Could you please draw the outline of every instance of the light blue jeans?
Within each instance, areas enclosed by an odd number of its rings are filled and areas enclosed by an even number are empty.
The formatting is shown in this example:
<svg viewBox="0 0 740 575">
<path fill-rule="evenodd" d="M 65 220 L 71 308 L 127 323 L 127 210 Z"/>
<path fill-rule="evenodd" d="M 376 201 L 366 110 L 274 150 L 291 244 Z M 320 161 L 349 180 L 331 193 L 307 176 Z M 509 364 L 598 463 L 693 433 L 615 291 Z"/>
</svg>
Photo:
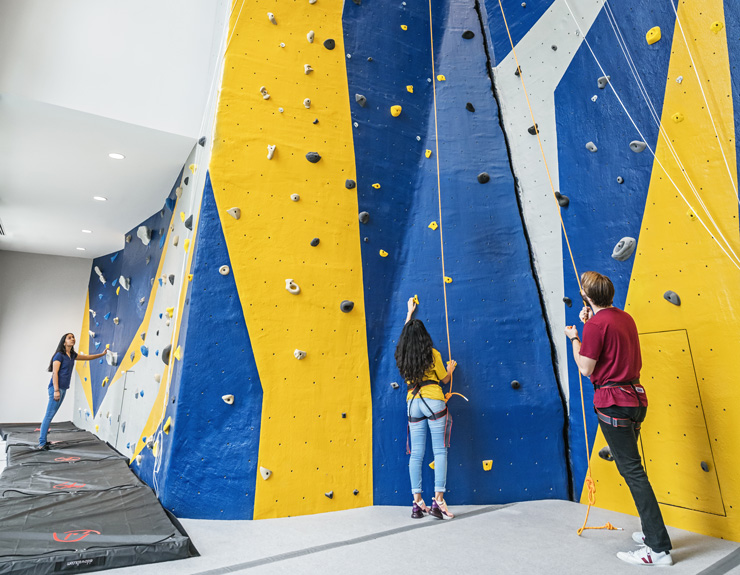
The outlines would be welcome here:
<svg viewBox="0 0 740 575">
<path fill-rule="evenodd" d="M 445 443 L 445 434 L 448 414 L 441 418 L 433 421 L 428 419 L 417 422 L 409 422 L 410 448 L 409 470 L 412 490 L 413 494 L 422 493 L 422 467 L 426 444 L 427 427 L 431 430 L 432 445 L 434 457 L 435 492 L 446 492 L 447 450 Z M 418 417 L 427 416 L 445 409 L 445 401 L 425 399 L 426 406 L 420 397 L 407 402 L 407 414 L 411 417 Z"/>
<path fill-rule="evenodd" d="M 54 401 L 54 389 L 52 385 L 48 389 L 49 399 L 45 415 L 40 428 L 39 446 L 45 445 L 47 441 L 47 435 L 50 424 L 55 414 L 56 414 L 62 403 L 66 394 L 67 389 L 60 389 L 60 397 L 59 401 Z"/>
</svg>

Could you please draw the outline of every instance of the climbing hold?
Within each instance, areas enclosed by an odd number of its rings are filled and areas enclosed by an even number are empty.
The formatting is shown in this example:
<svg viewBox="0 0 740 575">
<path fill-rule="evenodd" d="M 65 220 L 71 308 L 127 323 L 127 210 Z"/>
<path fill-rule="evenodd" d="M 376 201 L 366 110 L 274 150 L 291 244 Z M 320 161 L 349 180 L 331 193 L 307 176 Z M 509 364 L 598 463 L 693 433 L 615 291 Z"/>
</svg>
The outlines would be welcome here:
<svg viewBox="0 0 740 575">
<path fill-rule="evenodd" d="M 333 491 L 329 491 L 324 494 L 327 498 L 332 499 L 333 497 Z"/>
<path fill-rule="evenodd" d="M 186 185 L 186 187 L 189 183 L 189 176 L 186 176 L 183 181 L 184 185 Z"/>
<path fill-rule="evenodd" d="M 490 181 L 490 177 L 488 173 L 484 172 L 481 172 L 477 177 L 478 182 L 482 184 L 484 184 Z"/>
<path fill-rule="evenodd" d="M 381 187 L 382 186 L 378 183 L 374 183 L 373 185 L 372 183 L 372 187 L 375 189 L 380 189 Z"/>
<path fill-rule="evenodd" d="M 563 301 L 569 308 L 572 307 L 572 301 L 569 297 L 565 296 L 567 297 L 563 297 Z"/>
<path fill-rule="evenodd" d="M 230 405 L 233 405 L 234 401 L 234 396 L 230 394 L 226 395 L 224 395 L 222 396 L 222 400 L 226 403 Z"/>
<path fill-rule="evenodd" d="M 401 29 L 405 31 L 408 29 L 408 26 L 404 24 L 403 24 L 399 26 L 401 27 Z"/>
<path fill-rule="evenodd" d="M 178 186 L 175 191 L 176 198 L 180 199 L 183 193 L 183 188 L 180 186 Z M 163 213 L 162 216 L 163 218 Z"/>
<path fill-rule="evenodd" d="M 261 86 L 259 90 L 264 100 L 268 100 L 270 98 L 270 94 L 267 91 L 267 90 L 265 86 Z"/>
<path fill-rule="evenodd" d="M 427 158 L 431 158 L 432 154 L 432 150 L 428 149 L 425 152 L 425 157 Z"/>
<path fill-rule="evenodd" d="M 183 222 L 185 221 L 185 214 L 182 210 L 179 215 L 182 223 Z"/>
<path fill-rule="evenodd" d="M 596 153 L 598 150 L 597 146 L 591 141 L 590 141 L 585 145 L 586 149 L 593 153 Z"/>
<path fill-rule="evenodd" d="M 149 264 L 151 260 L 151 256 L 147 256 L 146 261 L 145 259 L 145 264 L 147 265 Z"/>
<path fill-rule="evenodd" d="M 311 246 L 314 247 L 318 246 L 320 242 L 320 240 L 317 236 L 316 238 L 313 238 L 310 243 Z"/>
<path fill-rule="evenodd" d="M 173 316 L 174 311 L 174 307 L 167 307 L 166 309 L 166 313 L 167 317 L 172 318 Z"/>
<path fill-rule="evenodd" d="M 351 179 L 347 179 L 345 182 L 345 187 L 348 189 L 353 189 L 356 187 L 356 183 L 355 181 Z"/>
<path fill-rule="evenodd" d="M 110 318 L 111 312 L 109 312 L 104 315 L 104 319 L 107 320 Z"/>
<path fill-rule="evenodd" d="M 355 496 L 359 494 L 359 490 L 358 489 L 354 489 L 353 491 L 353 495 L 355 495 Z"/>
<path fill-rule="evenodd" d="M 432 229 L 433 231 L 437 229 L 438 227 L 438 225 L 436 221 L 432 221 L 428 226 L 428 228 Z"/>
<path fill-rule="evenodd" d="M 175 276 L 174 274 L 170 274 L 168 277 L 168 279 L 171 285 L 174 285 L 175 281 Z"/>
<path fill-rule="evenodd" d="M 384 258 L 388 256 L 388 252 L 385 252 L 387 251 L 381 249 L 379 252 L 379 255 Z"/>
<path fill-rule="evenodd" d="M 557 51 L 557 45 L 552 45 L 551 48 L 553 51 Z"/>
<path fill-rule="evenodd" d="M 106 387 L 104 386 L 109 382 L 109 378 L 107 377 L 105 377 L 102 382 L 102 387 Z"/>
<path fill-rule="evenodd" d="M 267 148 L 268 152 L 267 153 L 267 159 L 270 160 L 272 159 L 276 148 L 276 145 L 268 145 Z"/>
<path fill-rule="evenodd" d="M 519 381 L 515 380 L 512 380 L 510 386 L 514 389 L 519 389 L 521 385 Z"/>
<path fill-rule="evenodd" d="M 294 357 L 298 360 L 301 360 L 305 358 L 307 354 L 304 350 L 295 349 L 293 353 Z"/>
<path fill-rule="evenodd" d="M 710 29 L 712 32 L 717 33 L 721 31 L 724 27 L 724 23 L 717 21 L 716 21 L 711 24 Z"/>
<path fill-rule="evenodd" d="M 453 282 L 452 278 L 447 276 L 445 276 L 444 279 L 444 283 L 445 283 L 449 284 Z"/>
<path fill-rule="evenodd" d="M 163 362 L 167 365 L 169 365 L 170 360 L 171 348 L 171 344 L 168 344 L 162 351 L 161 358 Z"/>
<path fill-rule="evenodd" d="M 617 183 L 619 184 L 623 184 L 624 182 L 624 178 L 620 176 L 618 176 L 617 179 Z"/>
<path fill-rule="evenodd" d="M 475 36 L 474 32 L 470 31 L 471 30 L 467 30 L 462 33 L 462 38 L 465 39 L 471 39 Z"/>
<path fill-rule="evenodd" d="M 664 299 L 676 306 L 680 306 L 681 302 L 680 298 L 677 293 L 671 290 L 667 290 L 663 295 Z"/>
<path fill-rule="evenodd" d="M 285 289 L 290 293 L 294 295 L 298 295 L 300 292 L 300 287 L 291 279 L 286 279 L 285 282 Z"/>
<path fill-rule="evenodd" d="M 219 269 L 219 273 L 224 276 L 228 275 L 230 271 L 229 266 L 227 265 L 222 265 Z"/>
<path fill-rule="evenodd" d="M 607 461 L 613 461 L 614 459 L 608 446 L 604 446 L 598 453 L 599 457 Z"/>
<path fill-rule="evenodd" d="M 406 88 L 408 93 L 413 93 L 413 85 L 407 85 Z"/>
<path fill-rule="evenodd" d="M 156 383 L 160 383 L 161 381 L 161 374 L 155 374 L 154 377 L 154 379 Z M 143 396 L 143 391 L 142 394 Z"/>
<path fill-rule="evenodd" d="M 412 299 L 415 304 L 418 305 L 419 305 L 420 302 L 419 301 L 418 295 L 415 294 Z"/>
<path fill-rule="evenodd" d="M 170 415 L 164 424 L 162 429 L 165 434 L 169 434 L 171 428 L 172 422 L 171 417 Z"/>
<path fill-rule="evenodd" d="M 706 461 L 701 461 L 700 464 L 701 469 L 705 472 L 709 472 L 709 467 Z"/>
<path fill-rule="evenodd" d="M 205 135 L 198 140 L 198 144 L 202 147 L 204 147 L 207 141 Z"/>
<path fill-rule="evenodd" d="M 267 480 L 271 477 L 272 473 L 272 471 L 264 467 L 260 466 L 259 470 L 263 480 Z"/>
<path fill-rule="evenodd" d="M 311 101 L 309 98 L 305 98 L 303 102 L 303 104 L 306 109 L 310 109 L 311 105 Z"/>
<path fill-rule="evenodd" d="M 95 333 L 94 331 L 90 330 L 89 331 L 89 337 L 94 338 L 96 334 Z"/>
<path fill-rule="evenodd" d="M 300 198 L 299 194 L 295 193 L 293 194 L 291 194 L 290 199 L 295 202 L 297 202 L 301 199 Z"/>
<path fill-rule="evenodd" d="M 332 39 L 326 39 L 323 44 L 325 48 L 329 50 L 333 50 L 335 47 L 335 41 Z"/>
<path fill-rule="evenodd" d="M 646 143 L 642 141 L 638 141 L 636 140 L 634 141 L 633 141 L 629 144 L 630 148 L 633 152 L 638 153 L 643 152 L 646 147 Z"/>
<path fill-rule="evenodd" d="M 142 341 L 144 341 L 146 336 L 146 332 L 142 332 L 140 335 L 140 339 L 141 337 Z"/>
<path fill-rule="evenodd" d="M 130 287 L 130 278 L 126 278 L 122 274 L 119 279 L 120 286 L 123 287 L 124 290 L 129 291 Z"/>
<path fill-rule="evenodd" d="M 176 350 L 175 348 L 174 356 L 176 359 L 181 360 L 182 353 L 181 348 L 181 346 L 177 346 Z"/>
<path fill-rule="evenodd" d="M 636 240 L 631 237 L 623 237 L 615 246 L 612 253 L 612 258 L 618 261 L 625 261 L 633 254 L 636 247 Z"/>
<path fill-rule="evenodd" d="M 392 388 L 393 389 L 398 389 L 400 387 L 398 383 L 396 382 L 391 382 L 390 385 Z"/>
<path fill-rule="evenodd" d="M 151 230 L 143 225 L 138 227 L 137 232 L 137 236 L 142 242 L 145 246 L 149 244 L 151 240 L 152 234 Z"/>
<path fill-rule="evenodd" d="M 435 467 L 435 463 L 433 460 L 431 463 L 430 461 L 429 467 L 432 469 L 436 468 Z"/>
<path fill-rule="evenodd" d="M 469 102 L 465 105 L 467 111 L 474 113 L 475 112 L 475 108 L 473 104 Z"/>
<path fill-rule="evenodd" d="M 369 213 L 365 211 L 364 211 L 359 214 L 359 221 L 364 224 L 368 223 L 369 219 Z"/>
<path fill-rule="evenodd" d="M 558 202 L 559 206 L 564 208 L 569 206 L 569 199 L 567 196 L 563 195 L 559 192 L 555 192 L 555 196 Z"/>
<path fill-rule="evenodd" d="M 354 306 L 354 302 L 353 302 L 349 300 L 343 300 L 340 305 L 340 308 L 342 312 L 347 313 L 351 312 L 353 310 Z"/>
<path fill-rule="evenodd" d="M 320 161 L 321 157 L 317 152 L 310 152 L 306 154 L 306 158 L 309 162 L 314 163 L 316 163 Z"/>
<path fill-rule="evenodd" d="M 367 103 L 367 99 L 364 95 L 358 94 L 355 95 L 355 100 L 361 107 L 365 107 Z"/>
<path fill-rule="evenodd" d="M 189 166 L 190 172 L 194 174 L 197 169 L 197 165 L 195 164 L 190 164 Z"/>
<path fill-rule="evenodd" d="M 446 77 L 442 74 L 440 74 L 436 76 L 437 80 L 441 82 L 446 80 Z"/>
<path fill-rule="evenodd" d="M 597 95 L 593 95 L 595 96 L 592 96 L 591 100 L 592 102 L 596 102 L 598 100 L 598 96 Z"/>
<path fill-rule="evenodd" d="M 680 84 L 681 84 L 683 80 L 683 76 L 679 76 L 676 78 L 676 82 Z"/>
<path fill-rule="evenodd" d="M 115 325 L 119 325 L 120 320 L 119 319 L 118 317 L 114 317 L 113 320 L 113 321 Z"/>
<path fill-rule="evenodd" d="M 393 105 L 395 106 L 391 106 L 390 110 L 393 117 L 398 117 L 401 113 L 403 108 L 399 105 Z"/>
<path fill-rule="evenodd" d="M 657 26 L 650 29 L 646 34 L 646 40 L 649 46 L 657 42 L 661 39 L 661 32 L 660 27 Z"/>
<path fill-rule="evenodd" d="M 148 357 L 148 349 L 146 346 L 142 345 L 140 348 L 140 349 L 142 356 L 147 357 Z"/>
<path fill-rule="evenodd" d="M 341 413 L 341 418 L 346 418 L 346 413 L 344 412 Z"/>
<path fill-rule="evenodd" d="M 173 246 L 178 246 L 179 242 L 179 235 L 175 235 L 173 238 Z"/>
<path fill-rule="evenodd" d="M 599 78 L 598 77 L 597 84 L 599 89 L 605 89 L 610 80 L 610 76 L 603 76 Z"/>
<path fill-rule="evenodd" d="M 535 123 L 534 125 L 528 128 L 528 130 L 529 134 L 533 135 L 537 135 L 537 134 L 539 131 L 538 124 Z"/>
<path fill-rule="evenodd" d="M 315 34 L 313 30 L 312 30 L 307 33 L 307 39 L 309 43 L 313 43 Z"/>
<path fill-rule="evenodd" d="M 98 432 L 99 432 L 99 426 L 97 423 L 95 426 L 95 431 Z"/>
<path fill-rule="evenodd" d="M 184 242 L 183 247 L 186 252 L 190 249 L 189 248 L 191 240 L 189 239 L 185 239 Z"/>
<path fill-rule="evenodd" d="M 267 14 L 268 19 L 272 24 L 277 25 L 277 22 L 273 13 L 269 12 Z"/>
<path fill-rule="evenodd" d="M 304 74 L 308 75 L 310 73 L 315 70 L 308 64 L 304 64 Z"/>
<path fill-rule="evenodd" d="M 521 72 L 522 72 L 521 67 L 517 67 L 516 71 L 515 72 L 515 76 L 520 76 Z"/>
<path fill-rule="evenodd" d="M 117 352 L 113 352 L 107 349 L 106 354 L 106 363 L 111 366 L 114 366 L 118 365 L 118 357 Z"/>
<path fill-rule="evenodd" d="M 489 471 L 492 469 L 492 465 L 493 461 L 491 460 L 483 460 L 482 462 L 483 470 L 485 471 Z"/>
<path fill-rule="evenodd" d="M 681 113 L 680 112 L 673 114 L 672 117 L 671 117 L 674 122 L 675 123 L 679 123 L 683 121 L 684 119 L 684 115 Z"/>
</svg>

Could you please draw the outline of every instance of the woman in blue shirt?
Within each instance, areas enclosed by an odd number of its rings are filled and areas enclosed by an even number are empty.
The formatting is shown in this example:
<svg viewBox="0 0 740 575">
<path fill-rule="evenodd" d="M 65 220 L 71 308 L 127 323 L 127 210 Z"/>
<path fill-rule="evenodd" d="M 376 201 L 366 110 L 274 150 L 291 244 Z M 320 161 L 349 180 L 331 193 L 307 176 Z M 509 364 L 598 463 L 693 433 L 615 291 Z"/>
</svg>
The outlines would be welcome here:
<svg viewBox="0 0 740 575">
<path fill-rule="evenodd" d="M 106 354 L 105 351 L 92 355 L 77 354 L 74 350 L 75 338 L 72 333 L 67 333 L 62 337 L 50 362 L 48 371 L 52 372 L 52 377 L 48 387 L 49 395 L 49 400 L 44 418 L 41 425 L 38 449 L 48 449 L 47 434 L 52 419 L 57 412 L 69 388 L 75 360 L 90 360 L 99 358 Z"/>
</svg>

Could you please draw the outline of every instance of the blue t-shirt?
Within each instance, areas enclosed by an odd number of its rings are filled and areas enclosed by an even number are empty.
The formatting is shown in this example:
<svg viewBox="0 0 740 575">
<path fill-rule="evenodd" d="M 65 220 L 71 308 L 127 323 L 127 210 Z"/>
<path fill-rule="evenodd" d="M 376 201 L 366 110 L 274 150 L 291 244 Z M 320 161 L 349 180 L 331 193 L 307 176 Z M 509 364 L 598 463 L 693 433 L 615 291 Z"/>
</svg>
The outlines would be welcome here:
<svg viewBox="0 0 740 575">
<path fill-rule="evenodd" d="M 61 365 L 58 372 L 58 377 L 59 389 L 69 389 L 74 365 L 74 360 L 65 354 L 57 351 L 52 360 L 52 368 L 54 361 L 60 361 Z M 49 384 L 49 388 L 53 388 L 53 373 Z"/>
</svg>

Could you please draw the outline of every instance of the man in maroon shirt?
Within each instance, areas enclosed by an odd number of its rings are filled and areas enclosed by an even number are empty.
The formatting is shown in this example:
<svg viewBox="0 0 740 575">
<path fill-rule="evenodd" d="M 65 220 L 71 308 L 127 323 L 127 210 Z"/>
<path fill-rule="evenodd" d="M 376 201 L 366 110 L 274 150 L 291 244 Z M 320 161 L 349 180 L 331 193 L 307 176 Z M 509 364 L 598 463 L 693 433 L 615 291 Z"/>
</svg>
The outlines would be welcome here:
<svg viewBox="0 0 740 575">
<path fill-rule="evenodd" d="M 646 393 L 639 380 L 642 363 L 637 329 L 634 321 L 629 314 L 613 306 L 614 288 L 610 278 L 589 270 L 580 277 L 583 289 L 582 295 L 591 307 L 585 306 L 579 315 L 583 324 L 583 342 L 579 338 L 576 326 L 566 326 L 565 333 L 573 344 L 573 355 L 580 372 L 591 379 L 594 389 L 594 405 L 601 428 L 619 472 L 629 487 L 642 523 L 642 532 L 633 533 L 633 540 L 642 545 L 637 551 L 617 553 L 617 557 L 629 563 L 641 565 L 672 565 L 671 544 L 658 503 L 642 464 L 638 443 L 640 426 L 645 417 L 648 403 Z"/>
</svg>

